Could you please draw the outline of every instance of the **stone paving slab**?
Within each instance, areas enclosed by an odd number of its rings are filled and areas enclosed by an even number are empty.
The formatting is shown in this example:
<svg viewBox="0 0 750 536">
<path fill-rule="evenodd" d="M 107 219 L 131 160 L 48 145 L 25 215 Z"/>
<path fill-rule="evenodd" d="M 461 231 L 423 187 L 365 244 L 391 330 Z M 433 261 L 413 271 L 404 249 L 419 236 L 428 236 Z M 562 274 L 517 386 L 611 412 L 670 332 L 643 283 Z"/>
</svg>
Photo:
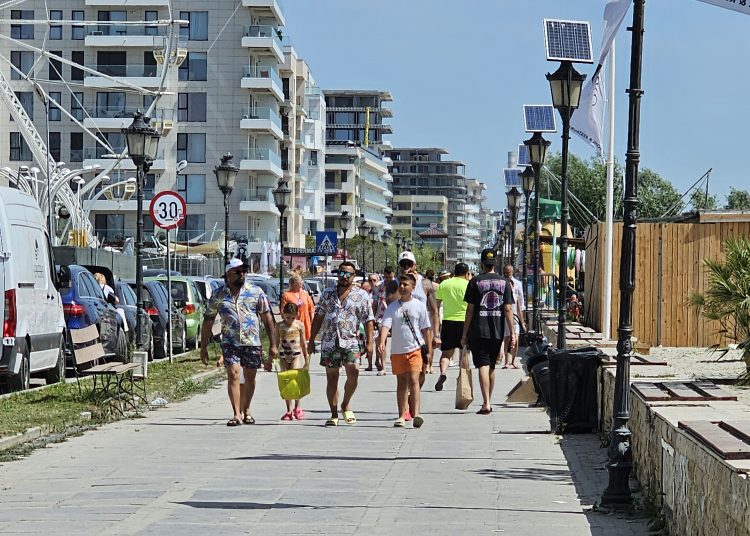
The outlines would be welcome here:
<svg viewBox="0 0 750 536">
<path fill-rule="evenodd" d="M 603 515 L 588 508 L 598 499 L 607 480 L 603 465 L 606 455 L 594 435 L 557 437 L 548 433 L 548 416 L 538 408 L 502 403 L 504 393 L 522 376 L 520 370 L 497 370 L 496 404 L 490 416 L 476 416 L 477 402 L 465 413 L 453 409 L 456 368 L 451 370 L 445 391 L 437 393 L 431 389 L 437 376 L 429 376 L 423 395 L 424 428 L 395 429 L 395 379 L 363 372 L 354 403 L 358 424 L 333 428 L 322 426 L 327 415 L 322 370 L 312 370 L 313 394 L 303 401 L 309 419 L 301 422 L 279 422 L 283 409 L 273 374 L 261 373 L 252 412 L 259 424 L 228 429 L 229 407 L 223 385 L 193 399 L 151 412 L 146 418 L 115 423 L 34 452 L 27 459 L 0 465 L 0 534 L 141 534 L 145 535 L 228 534 L 275 535 L 313 534 L 394 536 L 430 532 L 430 536 L 453 535 L 537 534 L 614 536 L 648 534 L 645 521 Z"/>
</svg>

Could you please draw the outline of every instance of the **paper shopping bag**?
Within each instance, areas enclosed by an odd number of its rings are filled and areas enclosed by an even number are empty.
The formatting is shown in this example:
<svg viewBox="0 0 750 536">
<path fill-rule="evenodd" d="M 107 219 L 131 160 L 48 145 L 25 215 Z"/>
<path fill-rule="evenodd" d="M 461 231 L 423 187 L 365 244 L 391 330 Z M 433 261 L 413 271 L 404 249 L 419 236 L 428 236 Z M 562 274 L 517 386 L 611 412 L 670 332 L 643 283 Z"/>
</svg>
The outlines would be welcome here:
<svg viewBox="0 0 750 536">
<path fill-rule="evenodd" d="M 457 382 L 455 408 L 461 410 L 467 409 L 473 400 L 473 395 L 472 372 L 468 365 L 468 361 L 465 354 L 461 357 L 459 372 Z"/>
<path fill-rule="evenodd" d="M 277 373 L 279 391 L 282 399 L 287 400 L 298 400 L 310 394 L 310 378 L 308 369 L 294 369 Z"/>
</svg>

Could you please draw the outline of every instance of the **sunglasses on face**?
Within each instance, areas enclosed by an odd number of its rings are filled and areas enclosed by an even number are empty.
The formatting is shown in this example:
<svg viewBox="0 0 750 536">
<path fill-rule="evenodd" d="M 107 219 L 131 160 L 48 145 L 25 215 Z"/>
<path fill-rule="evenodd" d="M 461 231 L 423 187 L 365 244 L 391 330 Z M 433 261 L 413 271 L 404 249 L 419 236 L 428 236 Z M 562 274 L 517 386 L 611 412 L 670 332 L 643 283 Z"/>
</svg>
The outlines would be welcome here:
<svg viewBox="0 0 750 536">
<path fill-rule="evenodd" d="M 242 275 L 248 273 L 248 270 L 246 269 L 237 269 L 229 272 L 230 273 L 236 275 Z"/>
<path fill-rule="evenodd" d="M 376 283 L 377 281 L 377 280 L 373 278 L 368 280 L 368 281 L 372 283 Z"/>
<path fill-rule="evenodd" d="M 355 275 L 354 272 L 350 272 L 344 271 L 343 272 L 339 272 L 339 277 L 342 277 L 347 279 L 352 277 Z"/>
<path fill-rule="evenodd" d="M 412 266 L 413 266 L 414 263 L 410 261 L 406 260 L 404 260 L 399 262 L 399 266 L 402 268 L 408 268 Z"/>
</svg>

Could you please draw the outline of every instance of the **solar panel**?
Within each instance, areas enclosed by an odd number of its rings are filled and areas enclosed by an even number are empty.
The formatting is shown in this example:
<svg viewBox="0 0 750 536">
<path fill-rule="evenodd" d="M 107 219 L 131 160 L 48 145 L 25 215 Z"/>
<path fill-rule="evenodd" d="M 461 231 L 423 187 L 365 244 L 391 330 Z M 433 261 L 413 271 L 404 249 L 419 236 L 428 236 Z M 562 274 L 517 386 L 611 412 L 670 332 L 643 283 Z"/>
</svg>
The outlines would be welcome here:
<svg viewBox="0 0 750 536">
<path fill-rule="evenodd" d="M 545 19 L 545 42 L 548 61 L 567 61 L 583 63 L 593 63 L 590 28 L 589 23 L 582 21 L 555 20 Z"/>
<path fill-rule="evenodd" d="M 556 126 L 554 108 L 552 105 L 523 105 L 524 127 L 526 132 L 556 132 Z"/>
<path fill-rule="evenodd" d="M 518 158 L 517 165 L 520 167 L 527 167 L 531 165 L 529 156 L 528 147 L 523 144 L 518 144 Z"/>
<path fill-rule="evenodd" d="M 510 188 L 514 187 L 522 187 L 522 180 L 520 174 L 523 170 L 519 168 L 504 168 L 504 172 L 506 187 Z"/>
</svg>

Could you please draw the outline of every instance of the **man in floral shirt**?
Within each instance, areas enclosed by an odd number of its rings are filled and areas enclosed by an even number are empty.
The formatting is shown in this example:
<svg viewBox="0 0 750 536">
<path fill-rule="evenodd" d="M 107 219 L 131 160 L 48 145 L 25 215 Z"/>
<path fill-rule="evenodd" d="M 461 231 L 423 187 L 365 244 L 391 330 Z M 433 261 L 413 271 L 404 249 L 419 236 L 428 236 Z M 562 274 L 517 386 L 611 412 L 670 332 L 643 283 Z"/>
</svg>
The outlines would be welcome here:
<svg viewBox="0 0 750 536">
<path fill-rule="evenodd" d="M 275 358 L 278 354 L 274 322 L 266 295 L 260 288 L 244 278 L 249 268 L 240 260 L 234 257 L 226 266 L 226 285 L 213 294 L 207 305 L 201 330 L 201 349 L 200 354 L 203 365 L 208 364 L 208 353 L 207 346 L 212 334 L 212 328 L 216 315 L 220 315 L 222 320 L 221 345 L 224 363 L 228 379 L 228 393 L 234 416 L 228 421 L 227 426 L 236 426 L 242 424 L 254 424 L 255 421 L 250 412 L 250 404 L 255 390 L 256 372 L 263 364 L 260 331 L 260 321 L 262 321 L 269 336 L 269 352 L 271 359 Z M 240 386 L 240 373 L 241 369 L 244 375 L 245 383 Z"/>
<path fill-rule="evenodd" d="M 321 332 L 321 353 L 320 364 L 326 368 L 327 384 L 327 395 L 332 417 L 326 421 L 326 426 L 338 426 L 338 385 L 340 366 L 344 366 L 347 378 L 341 407 L 346 424 L 354 424 L 357 419 L 350 406 L 351 399 L 357 387 L 359 372 L 359 348 L 358 335 L 360 323 L 365 325 L 366 340 L 365 345 L 368 361 L 372 360 L 373 334 L 374 320 L 370 294 L 354 285 L 355 267 L 351 262 L 345 261 L 339 265 L 338 283 L 337 287 L 327 289 L 323 292 L 316 309 L 310 338 L 308 344 L 308 354 L 315 353 L 315 337 Z"/>
</svg>

